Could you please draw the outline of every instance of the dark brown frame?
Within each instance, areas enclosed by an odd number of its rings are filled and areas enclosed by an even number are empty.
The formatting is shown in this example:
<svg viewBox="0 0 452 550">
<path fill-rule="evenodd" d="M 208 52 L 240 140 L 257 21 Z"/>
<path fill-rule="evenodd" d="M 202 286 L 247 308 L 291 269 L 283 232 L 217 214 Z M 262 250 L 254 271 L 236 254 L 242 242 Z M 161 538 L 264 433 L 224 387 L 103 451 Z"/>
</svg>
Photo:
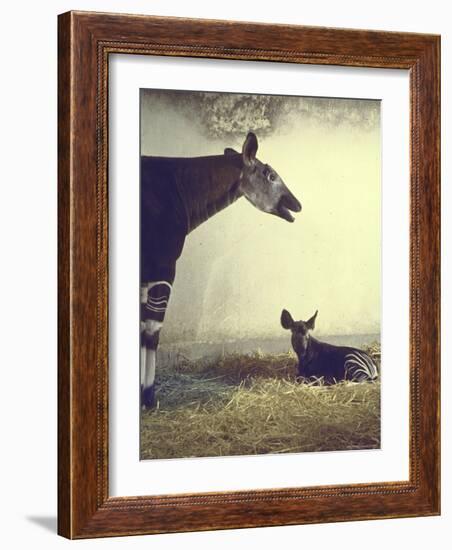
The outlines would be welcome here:
<svg viewBox="0 0 452 550">
<path fill-rule="evenodd" d="M 440 434 L 439 430 L 440 358 L 440 214 L 440 119 L 440 37 L 431 35 L 200 20 L 82 12 L 70 12 L 59 16 L 58 110 L 59 262 L 58 373 L 59 428 L 58 435 L 58 532 L 65 537 L 77 538 L 386 518 L 437 515 L 440 509 Z M 409 69 L 410 77 L 411 138 L 410 315 L 410 481 L 216 493 L 111 498 L 108 494 L 108 183 L 107 174 L 108 146 L 108 60 L 111 53 L 179 56 Z"/>
</svg>

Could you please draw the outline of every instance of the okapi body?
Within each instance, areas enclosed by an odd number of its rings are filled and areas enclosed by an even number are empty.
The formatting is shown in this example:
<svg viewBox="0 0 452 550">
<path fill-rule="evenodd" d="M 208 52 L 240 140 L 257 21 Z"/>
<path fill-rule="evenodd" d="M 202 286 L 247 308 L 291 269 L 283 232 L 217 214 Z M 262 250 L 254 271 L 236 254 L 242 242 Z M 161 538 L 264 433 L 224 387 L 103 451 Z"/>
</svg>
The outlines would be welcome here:
<svg viewBox="0 0 452 550">
<path fill-rule="evenodd" d="M 256 136 L 250 132 L 246 138 L 241 153 L 229 148 L 225 150 L 223 155 L 193 158 L 141 157 L 141 230 L 140 243 L 141 267 L 141 406 L 149 409 L 155 404 L 154 387 L 158 341 L 176 272 L 176 262 L 182 252 L 186 236 L 202 223 L 243 196 L 259 210 L 278 216 L 290 222 L 294 220 L 290 210 L 297 212 L 301 210 L 301 205 L 287 188 L 278 174 L 268 165 L 256 159 L 258 144 Z"/>
<path fill-rule="evenodd" d="M 281 325 L 292 332 L 291 340 L 293 348 L 298 358 L 298 373 L 300 377 L 308 379 L 312 378 L 323 379 L 325 383 L 332 384 L 342 380 L 349 380 L 357 382 L 376 380 L 378 376 L 377 366 L 371 357 L 364 351 L 353 347 L 332 345 L 313 338 L 310 333 L 315 327 L 317 312 L 307 321 L 294 321 L 291 315 L 287 310 L 283 310 L 281 316 Z"/>
</svg>

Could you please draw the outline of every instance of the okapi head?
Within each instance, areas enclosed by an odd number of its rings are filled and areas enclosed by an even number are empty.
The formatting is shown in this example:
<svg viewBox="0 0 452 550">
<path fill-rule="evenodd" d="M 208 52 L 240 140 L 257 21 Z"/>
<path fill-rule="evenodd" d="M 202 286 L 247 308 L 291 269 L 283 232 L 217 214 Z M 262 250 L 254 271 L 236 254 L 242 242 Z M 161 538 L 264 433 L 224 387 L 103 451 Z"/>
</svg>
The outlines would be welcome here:
<svg viewBox="0 0 452 550">
<path fill-rule="evenodd" d="M 276 215 L 290 222 L 295 221 L 290 211 L 299 212 L 301 209 L 301 204 L 289 190 L 275 170 L 270 166 L 261 162 L 256 157 L 258 146 L 257 136 L 253 133 L 249 132 L 242 147 L 243 169 L 240 178 L 239 190 L 256 208 L 264 212 Z M 235 150 L 227 148 L 224 154 L 238 154 Z"/>
<path fill-rule="evenodd" d="M 300 356 L 304 356 L 308 347 L 310 335 L 310 331 L 315 328 L 315 322 L 318 312 L 318 310 L 308 321 L 294 321 L 290 313 L 284 309 L 281 315 L 281 324 L 283 328 L 291 330 L 292 334 L 291 340 L 294 351 Z"/>
</svg>

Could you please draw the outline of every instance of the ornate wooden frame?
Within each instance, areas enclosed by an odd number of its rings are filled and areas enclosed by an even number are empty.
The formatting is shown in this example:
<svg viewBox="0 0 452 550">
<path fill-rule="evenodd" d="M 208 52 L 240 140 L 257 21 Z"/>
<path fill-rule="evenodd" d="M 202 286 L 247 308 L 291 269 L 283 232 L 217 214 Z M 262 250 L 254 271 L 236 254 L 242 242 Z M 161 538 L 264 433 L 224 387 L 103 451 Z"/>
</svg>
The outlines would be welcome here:
<svg viewBox="0 0 452 550">
<path fill-rule="evenodd" d="M 59 423 L 58 438 L 58 531 L 63 537 L 76 538 L 354 520 L 432 515 L 440 512 L 440 369 L 440 119 L 440 37 L 431 35 L 322 28 L 81 12 L 70 12 L 59 16 L 58 111 L 59 261 L 58 376 Z M 108 497 L 108 182 L 107 175 L 108 115 L 108 60 L 111 53 L 181 56 L 408 69 L 410 73 L 411 133 L 410 320 L 410 481 L 266 490 L 138 497 Z"/>
</svg>

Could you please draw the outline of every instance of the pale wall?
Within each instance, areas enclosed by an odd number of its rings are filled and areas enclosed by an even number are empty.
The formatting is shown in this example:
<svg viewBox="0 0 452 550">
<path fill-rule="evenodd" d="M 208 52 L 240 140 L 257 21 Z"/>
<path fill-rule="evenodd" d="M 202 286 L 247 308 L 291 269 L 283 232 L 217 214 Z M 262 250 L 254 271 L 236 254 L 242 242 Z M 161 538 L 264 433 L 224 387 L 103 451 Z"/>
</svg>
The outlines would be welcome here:
<svg viewBox="0 0 452 550">
<path fill-rule="evenodd" d="M 288 119 L 281 122 L 270 136 L 259 139 L 258 158 L 272 165 L 302 203 L 303 209 L 293 224 L 259 211 L 243 198 L 203 224 L 188 236 L 183 253 L 177 265 L 177 274 L 161 341 L 274 336 L 282 334 L 279 319 L 282 307 L 289 308 L 295 317 L 306 319 L 318 309 L 318 334 L 379 333 L 380 307 L 380 132 L 378 117 L 372 122 L 376 102 L 362 101 L 350 110 L 350 102 L 325 100 L 315 118 L 296 108 Z M 175 109 L 156 94 L 147 94 L 142 100 L 142 153 L 148 155 L 177 156 L 198 156 L 222 153 L 226 145 L 240 150 L 245 136 L 217 139 L 207 136 L 191 109 Z M 346 121 L 331 124 L 332 115 Z"/>
</svg>

